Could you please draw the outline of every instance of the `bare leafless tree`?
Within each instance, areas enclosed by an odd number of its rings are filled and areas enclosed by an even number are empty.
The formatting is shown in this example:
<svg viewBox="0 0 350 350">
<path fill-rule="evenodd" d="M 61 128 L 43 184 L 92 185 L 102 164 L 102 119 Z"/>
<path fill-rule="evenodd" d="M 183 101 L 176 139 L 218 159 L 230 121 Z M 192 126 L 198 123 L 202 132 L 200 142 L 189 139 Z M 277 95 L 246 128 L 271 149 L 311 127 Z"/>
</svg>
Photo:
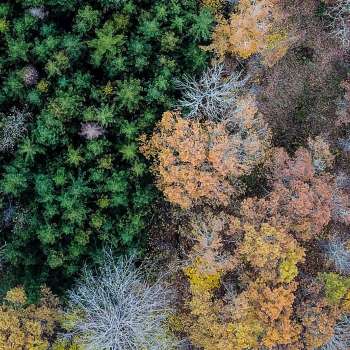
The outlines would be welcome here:
<svg viewBox="0 0 350 350">
<path fill-rule="evenodd" d="M 345 173 L 341 172 L 335 176 L 335 178 L 331 204 L 332 204 L 331 211 L 332 209 L 332 217 L 335 222 L 340 222 L 349 225 L 350 223 L 350 180 L 348 176 Z"/>
<path fill-rule="evenodd" d="M 104 134 L 105 132 L 105 130 L 100 126 L 96 123 L 82 123 L 81 126 L 81 130 L 79 134 L 84 137 L 88 140 L 90 140 L 98 138 Z"/>
<path fill-rule="evenodd" d="M 346 315 L 348 316 L 343 317 L 340 321 L 338 321 L 334 329 L 334 334 L 326 344 L 319 348 L 319 350 L 348 350 L 350 347 L 350 316 Z"/>
<path fill-rule="evenodd" d="M 48 15 L 48 10 L 47 12 L 44 6 L 39 6 L 37 7 L 30 7 L 28 11 L 31 16 L 32 14 L 32 16 L 42 20 Z"/>
<path fill-rule="evenodd" d="M 226 72 L 224 64 L 216 64 L 203 73 L 201 77 L 197 80 L 186 75 L 183 80 L 175 80 L 176 87 L 182 91 L 182 98 L 179 102 L 179 107 L 185 109 L 187 118 L 205 118 L 209 120 L 218 121 L 222 120 L 229 109 L 235 106 L 236 99 L 243 86 L 247 83 L 248 77 L 241 79 L 243 73 L 239 72 Z"/>
<path fill-rule="evenodd" d="M 139 350 L 143 349 L 154 350 L 170 350 L 176 348 L 177 343 L 167 330 L 165 322 L 171 311 L 171 292 L 159 278 L 153 283 L 149 283 L 144 276 L 143 269 L 135 267 L 133 258 L 114 259 L 110 251 L 105 251 L 103 265 L 94 273 L 85 268 L 82 279 L 78 284 L 69 294 L 69 304 L 68 315 L 75 310 L 83 316 L 73 324 L 72 335 L 76 337 L 86 350 Z"/>
<path fill-rule="evenodd" d="M 327 12 L 328 16 L 332 19 L 331 26 L 333 36 L 339 40 L 344 48 L 348 49 L 350 46 L 350 0 L 337 0 L 329 9 Z"/>
<path fill-rule="evenodd" d="M 344 138 L 338 139 L 338 145 L 339 147 L 343 152 L 348 153 L 350 152 L 350 137 L 346 137 L 348 138 Z"/>
<path fill-rule="evenodd" d="M 342 274 L 349 275 L 350 273 L 350 250 L 346 247 L 346 243 L 341 238 L 336 236 L 327 242 L 325 246 L 326 253 L 327 257 L 334 265 L 337 271 Z"/>
<path fill-rule="evenodd" d="M 22 72 L 22 77 L 24 82 L 26 86 L 32 86 L 36 85 L 39 78 L 39 74 L 37 70 L 34 66 L 30 65 L 29 65 L 25 67 Z"/>
<path fill-rule="evenodd" d="M 348 175 L 345 172 L 341 171 L 336 175 L 335 180 L 335 185 L 337 189 L 346 190 L 350 190 L 350 179 Z"/>
<path fill-rule="evenodd" d="M 0 152 L 9 151 L 13 151 L 18 140 L 25 134 L 26 130 L 26 122 L 29 117 L 29 113 L 15 109 L 14 109 L 7 115 L 0 116 Z"/>
</svg>

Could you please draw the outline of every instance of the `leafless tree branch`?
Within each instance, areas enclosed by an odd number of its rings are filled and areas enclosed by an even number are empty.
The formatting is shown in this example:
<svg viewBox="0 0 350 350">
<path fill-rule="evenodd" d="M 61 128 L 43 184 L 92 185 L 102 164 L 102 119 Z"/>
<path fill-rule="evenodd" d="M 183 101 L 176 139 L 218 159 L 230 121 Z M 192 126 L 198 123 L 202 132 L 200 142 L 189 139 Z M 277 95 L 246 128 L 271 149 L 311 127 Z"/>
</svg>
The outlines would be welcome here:
<svg viewBox="0 0 350 350">
<path fill-rule="evenodd" d="M 172 299 L 170 291 L 160 279 L 151 284 L 145 278 L 142 269 L 135 268 L 133 258 L 126 258 L 115 260 L 110 251 L 105 251 L 103 266 L 95 274 L 85 269 L 80 283 L 69 294 L 69 308 L 68 313 L 77 310 L 84 316 L 74 324 L 72 335 L 78 338 L 86 350 L 135 350 L 139 349 L 158 350 L 170 350 L 176 348 L 177 342 L 169 334 L 165 325 L 166 320 L 172 310 L 170 304 Z"/>
<path fill-rule="evenodd" d="M 226 113 L 230 108 L 234 107 L 238 94 L 247 81 L 248 77 L 241 79 L 242 73 L 238 72 L 227 73 L 223 64 L 217 64 L 210 68 L 197 80 L 191 77 L 185 76 L 182 81 L 178 80 L 175 81 L 176 87 L 182 91 L 182 98 L 179 102 L 179 107 L 185 109 L 187 118 L 199 118 L 203 117 L 215 121 L 219 121 L 223 119 Z"/>
</svg>

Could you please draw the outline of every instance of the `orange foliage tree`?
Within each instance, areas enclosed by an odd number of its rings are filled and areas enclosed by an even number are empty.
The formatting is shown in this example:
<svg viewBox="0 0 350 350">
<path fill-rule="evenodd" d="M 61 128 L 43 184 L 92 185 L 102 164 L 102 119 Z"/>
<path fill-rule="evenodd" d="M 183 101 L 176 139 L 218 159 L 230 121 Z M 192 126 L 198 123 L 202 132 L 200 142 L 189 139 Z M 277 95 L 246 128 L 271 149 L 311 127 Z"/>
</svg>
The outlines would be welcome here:
<svg viewBox="0 0 350 350">
<path fill-rule="evenodd" d="M 259 224 L 263 222 L 268 222 L 277 227 L 284 227 L 295 234 L 298 239 L 303 240 L 309 240 L 318 235 L 329 222 L 331 218 L 332 202 L 333 180 L 328 174 L 317 174 L 314 168 L 312 158 L 310 152 L 305 149 L 298 149 L 293 159 L 282 149 L 276 150 L 272 170 L 272 192 L 266 197 L 261 199 L 253 198 L 249 198 L 243 201 L 241 213 L 245 220 L 254 224 Z"/>
<path fill-rule="evenodd" d="M 179 205 L 183 208 L 188 208 L 201 202 L 210 202 L 210 204 L 218 204 L 227 205 L 231 196 L 239 193 L 239 177 L 250 173 L 255 166 L 263 162 L 270 139 L 270 133 L 257 109 L 254 97 L 248 95 L 238 101 L 237 106 L 230 117 L 219 123 L 208 121 L 194 121 L 183 118 L 179 112 L 165 112 L 149 141 L 144 135 L 141 139 L 141 151 L 146 157 L 154 159 L 153 171 L 157 178 L 157 185 L 169 201 Z"/>
<path fill-rule="evenodd" d="M 232 326 L 236 329 L 244 329 L 247 331 L 241 335 L 240 343 L 245 345 L 237 349 L 257 348 L 264 346 L 270 349 L 276 346 L 297 343 L 299 339 L 301 328 L 296 322 L 292 320 L 293 304 L 295 298 L 294 293 L 297 286 L 295 282 L 288 285 L 281 285 L 274 287 L 270 287 L 265 283 L 258 280 L 250 283 L 247 289 L 239 295 L 235 301 L 235 307 L 234 311 L 235 319 Z M 249 344 L 244 344 L 244 337 L 252 333 L 248 326 L 253 322 L 259 325 L 259 332 L 256 332 L 254 340 Z"/>
<path fill-rule="evenodd" d="M 283 14 L 277 2 L 272 0 L 259 0 L 255 1 L 247 0 L 240 0 L 238 4 L 237 12 L 232 13 L 229 19 L 221 18 L 213 34 L 213 42 L 208 48 L 216 53 L 221 59 L 226 54 L 230 54 L 237 55 L 245 59 L 257 53 L 261 53 L 266 64 L 271 66 L 284 56 L 290 45 L 291 40 L 283 28 L 282 24 Z"/>
<path fill-rule="evenodd" d="M 324 289 L 321 282 L 318 280 L 314 279 L 312 280 L 301 280 L 302 289 L 305 296 L 301 304 L 297 306 L 296 311 L 297 315 L 300 320 L 303 327 L 302 337 L 304 341 L 304 348 L 307 350 L 313 350 L 318 348 L 327 343 L 334 333 L 334 328 L 338 319 L 341 317 L 341 308 L 330 304 L 325 297 Z"/>
</svg>

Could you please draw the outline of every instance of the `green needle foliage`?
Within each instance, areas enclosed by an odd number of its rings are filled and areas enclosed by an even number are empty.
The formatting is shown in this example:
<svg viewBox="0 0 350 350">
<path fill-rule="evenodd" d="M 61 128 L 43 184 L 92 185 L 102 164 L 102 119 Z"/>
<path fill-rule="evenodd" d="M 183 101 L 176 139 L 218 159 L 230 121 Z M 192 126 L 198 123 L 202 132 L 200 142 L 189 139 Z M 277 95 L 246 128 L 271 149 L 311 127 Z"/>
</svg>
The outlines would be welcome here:
<svg viewBox="0 0 350 350">
<path fill-rule="evenodd" d="M 0 226 L 0 246 L 6 243 L 3 254 L 7 268 L 6 284 L 25 283 L 29 289 L 46 283 L 58 292 L 78 272 L 86 261 L 93 262 L 100 257 L 103 245 L 107 244 L 120 253 L 141 249 L 150 208 L 156 193 L 152 188 L 145 161 L 138 151 L 138 139 L 141 133 L 150 131 L 164 111 L 173 107 L 177 97 L 173 85 L 174 78 L 183 74 L 196 74 L 206 67 L 209 55 L 199 48 L 209 40 L 213 21 L 212 15 L 200 7 L 197 0 L 7 0 L 0 3 L 0 115 L 6 117 L 13 108 L 29 114 L 23 133 L 12 151 L 0 152 L 0 209 L 5 212 L 9 202 L 14 206 L 12 217 Z"/>
</svg>

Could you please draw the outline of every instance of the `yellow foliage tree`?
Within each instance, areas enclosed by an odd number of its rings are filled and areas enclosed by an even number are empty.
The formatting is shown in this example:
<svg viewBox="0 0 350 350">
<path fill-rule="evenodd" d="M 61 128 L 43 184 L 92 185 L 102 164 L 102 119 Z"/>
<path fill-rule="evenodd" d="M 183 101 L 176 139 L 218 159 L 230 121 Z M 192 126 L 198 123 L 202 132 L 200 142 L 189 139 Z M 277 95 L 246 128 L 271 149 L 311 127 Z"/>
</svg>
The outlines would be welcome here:
<svg viewBox="0 0 350 350">
<path fill-rule="evenodd" d="M 41 298 L 38 305 L 28 304 L 26 293 L 22 287 L 18 287 L 9 291 L 6 295 L 3 303 L 0 308 L 0 350 L 44 350 L 49 349 L 51 340 L 53 339 L 58 323 L 59 316 L 58 305 L 58 299 L 46 288 L 42 288 L 41 293 Z"/>
<path fill-rule="evenodd" d="M 217 263 L 215 267 L 210 265 L 202 259 L 196 258 L 192 265 L 184 269 L 185 274 L 188 278 L 190 283 L 191 298 L 187 305 L 191 312 L 184 317 L 190 340 L 205 350 L 211 350 L 215 349 L 220 350 L 226 349 L 230 350 L 234 350 L 233 343 L 234 338 L 226 324 L 220 321 L 220 316 L 222 307 L 222 303 L 214 298 L 214 292 L 221 284 L 221 277 L 225 270 Z"/>
<path fill-rule="evenodd" d="M 292 315 L 293 309 L 294 295 L 297 285 L 293 280 L 297 274 L 297 264 L 304 260 L 304 251 L 292 236 L 267 224 L 263 224 L 259 231 L 250 225 L 241 225 L 238 219 L 224 214 L 214 215 L 206 212 L 195 221 L 193 226 L 196 242 L 190 253 L 194 258 L 191 265 L 184 270 L 190 284 L 191 298 L 187 305 L 190 311 L 186 318 L 189 337 L 194 344 L 206 350 L 232 350 L 257 349 L 262 346 L 269 348 L 279 345 L 287 345 L 296 346 L 302 328 L 294 321 Z M 221 300 L 214 296 L 216 291 L 221 285 L 222 279 L 229 271 L 233 271 L 240 266 L 239 261 L 243 262 L 244 268 L 253 267 L 255 271 L 250 278 L 244 291 L 236 296 L 227 294 Z M 227 238 L 231 242 L 242 238 L 243 233 L 243 238 L 234 255 L 224 254 L 223 240 Z"/>
<path fill-rule="evenodd" d="M 284 282 L 290 283 L 295 278 L 298 273 L 297 264 L 304 261 L 305 252 L 293 237 L 285 232 L 281 229 L 277 229 L 267 224 L 262 224 L 260 230 L 256 230 L 252 225 L 245 225 L 244 229 L 245 233 L 244 238 L 237 251 L 238 256 L 247 262 L 259 272 L 260 279 Z"/>
<path fill-rule="evenodd" d="M 215 290 L 218 286 L 219 277 L 214 279 L 214 283 L 207 283 L 212 280 L 213 275 L 205 277 L 197 272 L 195 279 L 193 273 L 187 275 L 190 279 L 192 297 L 189 303 L 190 314 L 187 318 L 187 327 L 191 341 L 196 345 L 206 350 L 233 350 L 256 349 L 262 346 L 269 348 L 279 345 L 297 344 L 302 327 L 292 320 L 292 307 L 295 297 L 296 282 L 285 285 L 279 285 L 275 287 L 270 287 L 262 280 L 251 282 L 246 290 L 238 295 L 236 299 L 226 302 L 215 298 Z M 204 282 L 198 283 L 199 274 Z"/>
<path fill-rule="evenodd" d="M 202 5 L 209 8 L 216 14 L 218 13 L 223 6 L 225 0 L 201 0 Z"/>
<path fill-rule="evenodd" d="M 183 270 L 188 279 L 190 284 L 191 298 L 187 304 L 190 311 L 184 318 L 191 341 L 206 350 L 220 349 L 234 350 L 234 335 L 228 324 L 221 321 L 221 312 L 223 304 L 220 300 L 215 300 L 214 296 L 215 290 L 221 286 L 221 279 L 224 274 L 232 269 L 234 265 L 233 257 L 223 255 L 223 246 L 222 239 L 224 234 L 234 236 L 237 232 L 240 225 L 237 219 L 222 213 L 215 216 L 211 211 L 205 211 L 192 220 L 192 236 L 195 242 L 190 254 L 190 265 Z"/>
<path fill-rule="evenodd" d="M 58 341 L 53 345 L 52 350 L 82 350 L 84 349 L 80 346 L 78 344 L 63 340 L 59 341 Z"/>
</svg>

